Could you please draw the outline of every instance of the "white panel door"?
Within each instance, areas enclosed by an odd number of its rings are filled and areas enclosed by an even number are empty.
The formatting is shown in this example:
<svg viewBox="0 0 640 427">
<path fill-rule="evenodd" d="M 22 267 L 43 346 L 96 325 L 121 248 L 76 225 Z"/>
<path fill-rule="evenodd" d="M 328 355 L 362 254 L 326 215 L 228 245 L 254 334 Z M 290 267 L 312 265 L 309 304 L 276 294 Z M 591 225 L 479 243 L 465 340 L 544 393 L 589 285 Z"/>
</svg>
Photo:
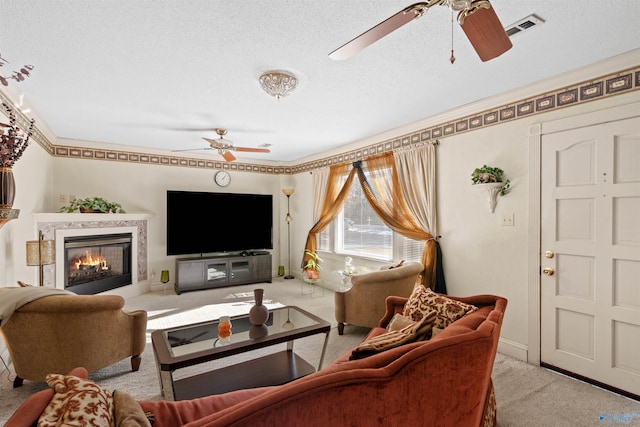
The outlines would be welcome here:
<svg viewBox="0 0 640 427">
<path fill-rule="evenodd" d="M 542 137 L 541 156 L 541 362 L 640 396 L 640 117 L 550 134 Z"/>
</svg>

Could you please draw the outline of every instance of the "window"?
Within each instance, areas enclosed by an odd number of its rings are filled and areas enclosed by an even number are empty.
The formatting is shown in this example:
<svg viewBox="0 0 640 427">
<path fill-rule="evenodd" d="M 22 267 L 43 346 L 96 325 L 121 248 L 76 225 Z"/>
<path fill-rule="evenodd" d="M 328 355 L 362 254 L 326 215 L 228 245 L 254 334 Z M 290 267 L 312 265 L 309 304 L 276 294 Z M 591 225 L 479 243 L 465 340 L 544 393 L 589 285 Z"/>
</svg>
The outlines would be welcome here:
<svg viewBox="0 0 640 427">
<path fill-rule="evenodd" d="M 366 199 L 360 184 L 356 181 L 350 189 L 350 193 L 342 212 L 338 217 L 338 226 L 335 233 L 335 252 L 379 259 L 389 260 L 393 258 L 393 232 L 381 220 L 375 213 Z"/>
<path fill-rule="evenodd" d="M 420 261 L 424 242 L 407 238 L 394 232 L 382 222 L 368 202 L 358 181 L 354 181 L 342 211 L 329 227 L 317 235 L 317 249 L 323 251 L 334 252 L 338 254 L 389 261 L 393 260 Z"/>
</svg>

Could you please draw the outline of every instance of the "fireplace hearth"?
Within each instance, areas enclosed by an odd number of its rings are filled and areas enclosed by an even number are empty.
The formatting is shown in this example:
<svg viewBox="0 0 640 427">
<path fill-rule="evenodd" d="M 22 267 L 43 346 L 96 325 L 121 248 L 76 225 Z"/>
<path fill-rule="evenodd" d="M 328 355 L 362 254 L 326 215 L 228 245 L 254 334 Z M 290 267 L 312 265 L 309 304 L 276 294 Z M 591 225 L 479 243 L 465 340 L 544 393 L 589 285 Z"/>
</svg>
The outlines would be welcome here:
<svg viewBox="0 0 640 427">
<path fill-rule="evenodd" d="M 64 288 L 77 294 L 94 294 L 132 284 L 132 233 L 122 233 L 120 234 L 111 234 L 76 236 L 69 236 L 64 238 Z"/>
</svg>

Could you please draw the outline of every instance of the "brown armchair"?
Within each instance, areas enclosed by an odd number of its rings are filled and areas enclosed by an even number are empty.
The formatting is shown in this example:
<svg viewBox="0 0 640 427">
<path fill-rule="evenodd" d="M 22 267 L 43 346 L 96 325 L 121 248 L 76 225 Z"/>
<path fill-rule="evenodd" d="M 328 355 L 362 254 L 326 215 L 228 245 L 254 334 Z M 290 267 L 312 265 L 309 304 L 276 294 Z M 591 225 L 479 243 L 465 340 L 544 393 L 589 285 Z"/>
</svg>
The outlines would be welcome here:
<svg viewBox="0 0 640 427">
<path fill-rule="evenodd" d="M 343 336 L 345 323 L 372 328 L 378 325 L 379 320 L 384 316 L 386 307 L 385 299 L 391 295 L 409 297 L 420 273 L 424 270 L 424 266 L 418 262 L 406 262 L 402 265 L 391 269 L 387 268 L 372 272 L 351 277 L 352 287 L 348 292 L 335 292 L 335 316 L 338 323 L 338 333 Z"/>
<path fill-rule="evenodd" d="M 0 332 L 4 338 L 17 376 L 14 382 L 14 387 L 19 387 L 25 379 L 36 381 L 44 381 L 48 373 L 66 373 L 78 366 L 85 366 L 91 373 L 131 356 L 132 371 L 138 371 L 146 342 L 147 312 L 142 310 L 127 312 L 123 310 L 124 298 L 114 295 L 52 295 L 37 299 L 18 308 L 0 328 Z"/>
</svg>

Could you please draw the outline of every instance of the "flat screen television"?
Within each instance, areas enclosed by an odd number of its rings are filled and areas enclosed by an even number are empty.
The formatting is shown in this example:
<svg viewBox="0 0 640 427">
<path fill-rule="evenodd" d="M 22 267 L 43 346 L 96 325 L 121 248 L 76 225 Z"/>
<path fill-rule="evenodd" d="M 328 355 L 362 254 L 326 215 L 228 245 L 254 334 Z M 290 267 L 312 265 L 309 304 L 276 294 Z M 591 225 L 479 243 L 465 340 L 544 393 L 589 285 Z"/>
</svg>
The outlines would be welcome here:
<svg viewBox="0 0 640 427">
<path fill-rule="evenodd" d="M 222 252 L 251 251 L 273 249 L 273 208 L 272 195 L 181 191 L 167 190 L 167 255 L 200 254 Z"/>
</svg>

